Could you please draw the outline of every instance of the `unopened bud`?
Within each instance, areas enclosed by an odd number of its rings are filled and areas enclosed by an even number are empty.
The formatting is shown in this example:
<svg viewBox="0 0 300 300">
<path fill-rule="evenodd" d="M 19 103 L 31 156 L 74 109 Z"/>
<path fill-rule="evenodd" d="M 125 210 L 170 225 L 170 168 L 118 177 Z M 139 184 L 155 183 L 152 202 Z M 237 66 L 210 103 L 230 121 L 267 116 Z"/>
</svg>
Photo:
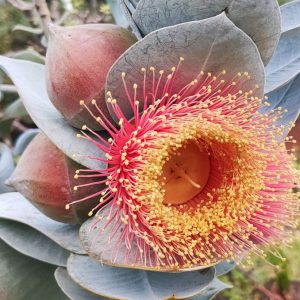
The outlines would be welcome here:
<svg viewBox="0 0 300 300">
<path fill-rule="evenodd" d="M 98 106 L 107 117 L 109 117 L 108 111 L 105 100 L 105 82 L 108 71 L 117 58 L 129 47 L 137 41 L 134 35 L 129 31 L 116 25 L 110 24 L 88 24 L 84 25 L 67 27 L 61 27 L 53 25 L 49 27 L 50 35 L 46 58 L 46 65 L 47 87 L 50 99 L 54 105 L 71 125 L 78 128 L 85 124 L 92 129 L 101 129 L 99 125 L 88 112 L 85 105 L 98 115 L 95 105 L 91 105 L 91 101 L 95 99 Z"/>
</svg>

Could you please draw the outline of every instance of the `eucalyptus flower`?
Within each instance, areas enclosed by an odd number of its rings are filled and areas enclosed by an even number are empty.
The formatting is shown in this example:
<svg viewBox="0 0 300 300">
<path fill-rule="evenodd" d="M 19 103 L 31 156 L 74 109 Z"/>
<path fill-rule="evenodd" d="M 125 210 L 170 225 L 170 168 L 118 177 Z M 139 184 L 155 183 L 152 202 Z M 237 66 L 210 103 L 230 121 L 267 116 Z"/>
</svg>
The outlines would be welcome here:
<svg viewBox="0 0 300 300">
<path fill-rule="evenodd" d="M 47 300 L 78 299 L 210 299 L 228 286 L 217 278 L 228 272 L 247 255 L 253 253 L 264 257 L 267 251 L 275 253 L 278 244 L 289 243 L 299 219 L 298 174 L 294 167 L 293 150 L 286 150 L 286 144 L 294 144 L 295 140 L 288 134 L 299 114 L 299 49 L 300 23 L 296 16 L 300 9 L 300 1 L 295 1 L 281 8 L 283 20 L 281 30 L 280 11 L 276 1 L 167 1 L 129 0 L 121 2 L 138 42 L 129 31 L 107 24 L 109 44 L 94 32 L 94 24 L 62 29 L 52 27 L 53 35 L 62 36 L 57 42 L 53 36 L 48 50 L 46 66 L 26 61 L 0 57 L 0 65 L 14 83 L 30 116 L 42 132 L 29 145 L 9 181 L 18 191 L 0 194 L 0 297 L 17 300 L 22 299 L 39 300 L 47 294 Z M 12 173 L 13 161 L 9 149 L 0 148 L 0 170 L 5 170 L 5 175 L 0 174 L 0 182 Z M 67 223 L 84 222 L 81 226 Z"/>
<path fill-rule="evenodd" d="M 115 127 L 103 114 L 96 101 L 91 102 L 99 112 L 93 118 L 111 134 L 108 141 L 100 137 L 84 124 L 83 129 L 95 134 L 96 141 L 83 132 L 82 137 L 89 140 L 105 153 L 106 158 L 96 158 L 107 164 L 107 170 L 78 170 L 76 178 L 95 176 L 95 185 L 105 182 L 106 186 L 102 189 L 99 203 L 90 213 L 97 212 L 95 221 L 90 225 L 83 225 L 82 236 L 86 250 L 99 260 L 111 264 L 168 271 L 203 268 L 228 259 L 239 259 L 249 251 L 264 255 L 260 247 L 290 240 L 288 230 L 296 227 L 299 216 L 298 195 L 292 190 L 298 188 L 298 173 L 293 168 L 293 157 L 285 150 L 285 133 L 292 124 L 278 124 L 288 111 L 280 107 L 262 114 L 260 110 L 271 105 L 263 96 L 264 84 L 264 70 L 260 55 L 252 41 L 231 22 L 224 14 L 204 20 L 167 27 L 148 35 L 125 52 L 113 66 L 108 76 L 107 87 L 107 101 L 113 116 L 119 123 Z M 173 49 L 167 42 L 170 37 L 177 42 Z M 80 184 L 75 189 L 82 189 L 91 185 Z M 183 54 L 175 64 L 176 54 Z M 86 197 L 73 203 L 88 201 Z M 168 69 L 164 64 L 173 62 Z M 83 100 L 81 104 L 90 110 Z M 173 50 L 164 57 L 163 53 Z M 162 59 L 168 61 L 162 65 Z M 117 87 L 123 83 L 123 89 Z M 208 44 L 202 45 L 204 39 Z"/>
</svg>

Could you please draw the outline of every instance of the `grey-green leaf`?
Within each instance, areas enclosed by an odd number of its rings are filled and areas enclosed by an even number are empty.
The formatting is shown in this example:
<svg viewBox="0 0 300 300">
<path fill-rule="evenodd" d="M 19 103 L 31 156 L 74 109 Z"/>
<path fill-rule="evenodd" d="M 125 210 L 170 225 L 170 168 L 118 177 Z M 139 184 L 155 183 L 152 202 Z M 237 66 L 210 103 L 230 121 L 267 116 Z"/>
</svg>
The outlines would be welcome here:
<svg viewBox="0 0 300 300">
<path fill-rule="evenodd" d="M 201 20 L 215 16 L 226 11 L 228 18 L 252 38 L 259 49 L 263 60 L 266 64 L 270 60 L 278 42 L 281 31 L 281 22 L 279 6 L 276 0 L 260 1 L 262 0 L 237 0 L 239 1 L 231 0 L 170 0 L 166 1 L 162 0 L 140 0 L 133 15 L 133 19 L 142 33 L 146 35 L 155 30 L 168 26 L 194 21 Z"/>
<path fill-rule="evenodd" d="M 108 4 L 109 4 L 110 8 L 111 11 L 116 24 L 123 27 L 127 28 L 129 26 L 128 23 L 128 22 L 118 2 L 118 0 L 107 0 Z"/>
<path fill-rule="evenodd" d="M 70 253 L 48 238 L 36 230 L 24 224 L 8 220 L 0 219 L 0 238 L 6 243 L 17 251 L 21 253 L 34 259 L 54 265 L 59 266 L 66 266 L 67 259 Z"/>
<path fill-rule="evenodd" d="M 268 102 L 272 105 L 261 111 L 264 113 L 267 111 L 281 107 L 287 111 L 282 116 L 282 118 L 278 119 L 276 123 L 278 126 L 285 125 L 284 137 L 287 135 L 292 125 L 298 118 L 300 111 L 300 74 L 299 74 L 291 80 L 286 84 L 267 94 L 268 98 Z"/>
<path fill-rule="evenodd" d="M 185 59 L 177 72 L 173 90 L 175 94 L 197 77 L 201 71 L 212 72 L 213 75 L 218 76 L 224 69 L 228 72 L 225 78 L 231 80 L 240 72 L 249 72 L 252 77 L 244 83 L 240 88 L 244 90 L 254 90 L 257 83 L 259 87 L 255 92 L 257 96 L 262 97 L 264 88 L 265 78 L 264 67 L 257 48 L 251 39 L 228 19 L 224 13 L 222 14 L 205 20 L 186 23 L 164 28 L 151 33 L 127 50 L 116 62 L 110 70 L 107 79 L 107 91 L 112 92 L 113 97 L 117 99 L 120 106 L 126 117 L 132 116 L 130 105 L 125 100 L 126 96 L 121 77 L 123 71 L 126 75 L 125 80 L 130 90 L 134 83 L 138 84 L 137 94 L 137 100 L 143 100 L 143 90 L 144 74 L 140 69 L 154 67 L 158 70 L 165 70 L 167 76 L 171 68 L 178 65 L 181 56 Z M 151 77 L 147 86 L 148 91 L 152 87 L 152 72 L 147 74 Z M 107 104 L 112 115 L 114 115 L 111 105 Z"/>
<path fill-rule="evenodd" d="M 29 115 L 28 114 L 21 99 L 18 99 L 5 108 L 3 120 L 5 120 L 17 118 L 21 118 L 27 115 Z"/>
<path fill-rule="evenodd" d="M 0 143 L 0 194 L 13 191 L 13 189 L 9 187 L 5 184 L 5 182 L 10 176 L 12 174 L 15 167 L 13 158 L 11 150 L 4 143 Z"/>
<path fill-rule="evenodd" d="M 189 300 L 208 300 L 212 299 L 218 294 L 224 290 L 227 289 L 232 288 L 232 286 L 226 284 L 219 280 L 220 279 L 215 278 L 211 284 L 200 294 L 197 296 L 186 299 Z"/>
<path fill-rule="evenodd" d="M 221 276 L 226 274 L 233 270 L 236 266 L 236 263 L 233 261 L 225 261 L 220 263 L 215 266 L 216 272 L 216 277 Z"/>
<path fill-rule="evenodd" d="M 38 127 L 42 130 L 55 145 L 67 155 L 79 163 L 91 169 L 100 169 L 106 166 L 103 164 L 96 160 L 91 159 L 85 156 L 91 156 L 104 157 L 104 154 L 93 144 L 85 140 L 76 138 L 78 131 L 69 125 L 58 111 L 54 107 L 50 101 L 47 94 L 45 78 L 45 69 L 44 65 L 39 64 L 27 61 L 12 59 L 2 56 L 0 56 L 0 68 L 4 69 L 15 84 L 27 110 L 29 114 Z M 74 157 L 72 156 L 75 154 L 81 154 Z"/>
<path fill-rule="evenodd" d="M 297 1 L 292 1 L 282 6 L 281 5 L 282 23 L 282 31 L 284 32 L 289 30 L 294 29 L 300 26 L 300 17 L 299 19 L 300 13 L 300 0 L 295 0 Z"/>
<path fill-rule="evenodd" d="M 214 268 L 209 268 L 199 272 L 199 271 L 183 273 L 164 273 L 150 272 L 139 270 L 111 267 L 96 262 L 87 256 L 74 255 L 72 254 L 69 259 L 67 268 L 68 272 L 72 279 L 84 288 L 96 294 L 111 298 L 132 299 L 130 300 L 145 299 L 149 300 L 166 299 L 176 296 L 177 299 L 182 299 L 193 296 L 199 293 L 203 290 L 211 283 L 214 278 L 215 273 Z"/>
<path fill-rule="evenodd" d="M 299 19 L 300 9 L 300 1 L 294 1 L 290 3 L 285 5 L 281 8 L 283 24 L 283 31 L 278 46 L 272 59 L 268 65 L 266 69 L 267 75 L 267 81 L 265 89 L 265 92 L 268 93 L 284 85 L 293 78 L 300 72 L 300 23 Z"/>
<path fill-rule="evenodd" d="M 38 261 L 23 255 L 16 251 L 0 240 L 0 300 L 39 300 L 43 299 L 52 300 L 66 300 L 68 299 L 60 290 L 56 283 L 53 275 L 56 267 Z"/>
<path fill-rule="evenodd" d="M 29 48 L 15 52 L 11 53 L 10 56 L 10 57 L 14 58 L 19 59 L 30 61 L 42 64 L 46 63 L 45 62 L 45 57 L 41 55 L 33 49 L 29 47 Z"/>
<path fill-rule="evenodd" d="M 63 292 L 72 300 L 95 300 L 108 299 L 92 293 L 82 288 L 76 283 L 72 280 L 68 273 L 66 269 L 60 267 L 56 269 L 55 274 L 55 278 L 57 282 L 57 283 Z"/>
<path fill-rule="evenodd" d="M 76 225 L 67 225 L 53 220 L 47 217 L 40 212 L 25 199 L 21 194 L 17 193 L 8 193 L 0 195 L 0 218 L 19 222 L 27 225 L 37 230 L 46 236 L 65 249 L 69 251 L 81 254 L 86 253 L 81 247 L 79 241 L 78 235 L 78 231 L 79 227 Z"/>
<path fill-rule="evenodd" d="M 132 13 L 133 13 L 136 7 L 136 5 L 133 6 L 132 2 L 136 1 L 135 0 L 131 1 L 132 0 L 119 0 L 119 4 L 121 9 L 123 9 L 124 14 L 127 20 L 130 27 L 131 27 L 132 31 L 138 39 L 141 39 L 143 36 L 138 27 L 135 23 L 132 17 Z M 137 0 L 136 2 L 138 2 Z"/>
<path fill-rule="evenodd" d="M 18 156 L 22 154 L 29 144 L 33 139 L 40 131 L 39 129 L 29 129 L 19 136 L 15 144 L 14 151 L 14 155 L 16 155 Z"/>
<path fill-rule="evenodd" d="M 146 272 L 148 277 L 149 282 L 155 294 L 161 299 L 167 299 L 173 296 L 179 299 L 184 299 L 191 296 L 201 293 L 214 278 L 215 276 L 215 270 L 212 266 L 212 268 L 208 268 L 201 271 L 194 271 L 183 273 L 168 273 L 150 272 Z"/>
<path fill-rule="evenodd" d="M 43 29 L 41 28 L 36 28 L 28 26 L 22 25 L 23 24 L 18 24 L 14 26 L 12 30 L 15 31 L 24 31 L 22 32 L 30 33 L 36 35 L 42 35 L 43 33 Z"/>
</svg>

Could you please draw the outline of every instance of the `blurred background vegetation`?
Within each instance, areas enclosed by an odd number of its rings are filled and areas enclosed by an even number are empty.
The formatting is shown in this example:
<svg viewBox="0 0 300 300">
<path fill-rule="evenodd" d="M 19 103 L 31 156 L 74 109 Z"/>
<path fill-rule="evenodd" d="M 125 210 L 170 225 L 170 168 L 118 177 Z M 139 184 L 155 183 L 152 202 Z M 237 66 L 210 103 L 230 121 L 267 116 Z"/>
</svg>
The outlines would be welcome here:
<svg viewBox="0 0 300 300">
<path fill-rule="evenodd" d="M 224 276 L 223 280 L 234 285 L 233 289 L 224 292 L 216 299 L 223 300 L 261 300 L 265 299 L 280 300 L 300 300 L 300 233 L 296 232 L 297 238 L 291 247 L 285 247 L 278 250 L 285 260 L 281 260 L 274 256 L 270 255 L 265 259 L 253 258 L 253 266 L 238 267 L 228 275 Z M 17 58 L 30 60 L 43 63 L 47 42 L 43 34 L 43 29 L 40 16 L 34 7 L 30 7 L 30 1 L 18 0 L 0 0 L 0 53 Z M 12 149 L 17 140 L 35 126 L 28 115 L 11 82 L 0 72 L 0 140 Z M 47 0 L 52 19 L 55 23 L 63 25 L 72 25 L 90 23 L 105 23 L 114 22 L 110 9 L 110 4 L 114 4 L 115 0 L 70 0 Z M 280 5 L 284 4 L 290 0 L 280 0 Z M 28 133 L 28 138 L 33 138 Z M 18 160 L 17 154 L 14 159 Z"/>
</svg>

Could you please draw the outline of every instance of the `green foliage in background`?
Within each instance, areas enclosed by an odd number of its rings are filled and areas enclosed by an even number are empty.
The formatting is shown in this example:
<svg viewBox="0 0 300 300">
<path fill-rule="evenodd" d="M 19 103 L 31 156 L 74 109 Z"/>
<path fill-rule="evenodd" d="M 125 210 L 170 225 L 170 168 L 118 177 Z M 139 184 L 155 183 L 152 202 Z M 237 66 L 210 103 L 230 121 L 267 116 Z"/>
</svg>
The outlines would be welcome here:
<svg viewBox="0 0 300 300">
<path fill-rule="evenodd" d="M 282 5 L 286 3 L 292 1 L 290 0 L 280 0 L 278 1 L 280 5 Z"/>
<path fill-rule="evenodd" d="M 27 18 L 22 11 L 18 10 L 12 6 L 10 5 L 3 5 L 1 6 L 0 7 L 0 41 L 1 39 L 0 48 L 0 54 L 6 53 L 14 48 L 14 43 L 16 43 L 21 42 L 24 37 L 17 36 L 12 33 L 12 29 L 16 24 L 29 25 L 28 19 Z"/>
</svg>

